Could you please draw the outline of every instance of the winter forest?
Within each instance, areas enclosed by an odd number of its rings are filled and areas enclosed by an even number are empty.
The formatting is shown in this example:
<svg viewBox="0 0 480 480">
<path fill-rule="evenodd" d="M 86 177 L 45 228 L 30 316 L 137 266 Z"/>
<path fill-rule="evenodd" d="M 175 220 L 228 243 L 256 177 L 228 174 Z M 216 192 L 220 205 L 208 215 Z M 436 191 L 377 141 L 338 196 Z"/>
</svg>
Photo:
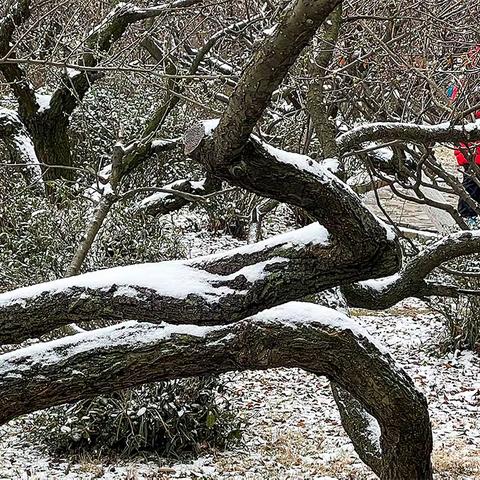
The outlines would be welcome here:
<svg viewBox="0 0 480 480">
<path fill-rule="evenodd" d="M 239 480 L 480 480 L 480 6 L 477 0 L 43 0 L 0 0 L 0 480 L 162 480 L 166 479 Z"/>
</svg>

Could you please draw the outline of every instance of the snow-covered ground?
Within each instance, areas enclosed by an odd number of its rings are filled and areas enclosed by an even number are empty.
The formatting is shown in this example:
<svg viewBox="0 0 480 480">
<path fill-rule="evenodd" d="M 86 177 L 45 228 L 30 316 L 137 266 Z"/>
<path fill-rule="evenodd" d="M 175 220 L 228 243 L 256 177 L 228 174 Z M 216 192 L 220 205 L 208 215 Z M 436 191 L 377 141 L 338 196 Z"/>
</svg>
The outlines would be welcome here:
<svg viewBox="0 0 480 480">
<path fill-rule="evenodd" d="M 227 376 L 231 398 L 246 423 L 242 443 L 230 451 L 212 453 L 189 463 L 156 461 L 141 459 L 116 461 L 87 457 L 75 460 L 50 458 L 38 445 L 31 445 L 23 434 L 29 420 L 14 421 L 0 428 L 0 479 L 72 480 L 103 479 L 227 479 L 342 480 L 353 479 L 363 480 L 376 478 L 359 460 L 341 426 L 338 413 L 326 379 L 296 370 L 277 369 L 265 372 L 232 373 Z M 405 368 L 428 398 L 435 441 L 433 458 L 437 479 L 466 480 L 480 479 L 480 356 L 466 352 L 439 357 L 432 353 L 442 327 L 437 315 L 426 310 L 420 303 L 405 302 L 387 312 L 373 315 L 366 312 L 352 312 L 354 318 L 391 351 L 401 366 Z M 184 236 L 191 257 L 237 246 L 243 243 L 227 237 L 215 237 L 205 231 Z M 177 226 L 182 223 L 177 217 Z"/>
</svg>

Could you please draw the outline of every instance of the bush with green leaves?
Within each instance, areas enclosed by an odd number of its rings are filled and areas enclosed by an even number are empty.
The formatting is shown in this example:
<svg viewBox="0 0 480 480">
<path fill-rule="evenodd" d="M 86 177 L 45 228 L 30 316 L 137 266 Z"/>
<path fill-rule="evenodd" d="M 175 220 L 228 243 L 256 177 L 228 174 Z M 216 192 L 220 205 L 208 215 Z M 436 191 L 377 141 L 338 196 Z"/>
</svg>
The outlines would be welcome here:
<svg viewBox="0 0 480 480">
<path fill-rule="evenodd" d="M 173 457 L 198 454 L 207 449 L 221 449 L 238 441 L 241 435 L 241 425 L 224 394 L 222 382 L 216 377 L 208 376 L 145 385 L 140 387 L 81 401 L 70 406 L 54 407 L 42 412 L 36 417 L 34 425 L 29 434 L 34 441 L 43 443 L 52 451 L 58 454 L 73 453 L 89 453 L 134 455 L 143 452 L 154 452 L 162 456 Z"/>
</svg>

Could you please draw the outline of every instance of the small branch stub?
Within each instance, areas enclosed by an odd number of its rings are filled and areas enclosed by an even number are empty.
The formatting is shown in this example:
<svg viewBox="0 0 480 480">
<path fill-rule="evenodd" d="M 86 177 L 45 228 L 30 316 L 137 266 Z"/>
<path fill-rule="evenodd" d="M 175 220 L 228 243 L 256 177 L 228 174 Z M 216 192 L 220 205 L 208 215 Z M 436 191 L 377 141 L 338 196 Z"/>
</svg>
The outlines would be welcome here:
<svg viewBox="0 0 480 480">
<path fill-rule="evenodd" d="M 199 146 L 206 134 L 204 124 L 201 122 L 196 122 L 184 133 L 184 151 L 185 155 L 189 155 Z"/>
</svg>

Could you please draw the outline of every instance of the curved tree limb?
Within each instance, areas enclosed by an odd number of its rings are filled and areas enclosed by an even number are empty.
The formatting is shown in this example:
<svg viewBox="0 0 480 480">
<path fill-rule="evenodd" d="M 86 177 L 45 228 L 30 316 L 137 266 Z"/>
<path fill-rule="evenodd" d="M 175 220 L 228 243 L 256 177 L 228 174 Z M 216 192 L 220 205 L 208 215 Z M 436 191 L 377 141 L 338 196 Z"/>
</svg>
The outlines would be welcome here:
<svg viewBox="0 0 480 480">
<path fill-rule="evenodd" d="M 426 277 L 435 269 L 447 261 L 466 255 L 480 253 L 480 231 L 462 231 L 443 237 L 426 248 L 417 256 L 408 262 L 398 273 L 384 279 L 370 280 L 342 287 L 342 291 L 349 306 L 374 310 L 389 308 L 405 298 L 412 297 L 423 298 L 429 296 L 451 296 L 456 297 L 463 292 L 455 286 L 441 285 L 425 281 Z"/>
<path fill-rule="evenodd" d="M 389 122 L 366 124 L 355 128 L 337 137 L 337 144 L 341 153 L 345 153 L 366 142 L 398 140 L 408 142 L 426 144 L 443 142 L 448 143 L 472 142 L 480 139 L 480 121 L 463 125 L 458 125 L 448 122 L 438 125 L 422 125 L 406 123 Z"/>
<path fill-rule="evenodd" d="M 39 336 L 66 324 L 101 320 L 120 321 L 139 316 L 151 323 L 169 322 L 208 325 L 237 321 L 264 308 L 299 298 L 339 284 L 350 282 L 352 278 L 370 278 L 375 268 L 386 269 L 383 265 L 376 267 L 368 257 L 360 269 L 349 263 L 356 260 L 345 258 L 345 267 L 341 267 L 341 253 L 329 241 L 325 229 L 316 223 L 305 228 L 227 252 L 188 261 L 175 261 L 115 268 L 90 273 L 11 291 L 0 295 L 0 344 L 20 342 L 25 339 Z"/>
<path fill-rule="evenodd" d="M 432 478 L 430 459 L 432 440 L 429 418 L 425 399 L 406 374 L 395 366 L 391 357 L 376 346 L 367 333 L 346 317 L 330 309 L 307 303 L 291 303 L 266 311 L 228 327 L 206 327 L 139 324 L 134 321 L 11 352 L 0 356 L 0 423 L 4 423 L 15 416 L 51 406 L 154 381 L 238 370 L 279 368 L 300 368 L 319 375 L 325 375 L 354 397 L 379 423 L 381 431 L 382 462 L 380 468 L 377 462 L 366 461 L 381 479 L 428 480 Z"/>
</svg>

